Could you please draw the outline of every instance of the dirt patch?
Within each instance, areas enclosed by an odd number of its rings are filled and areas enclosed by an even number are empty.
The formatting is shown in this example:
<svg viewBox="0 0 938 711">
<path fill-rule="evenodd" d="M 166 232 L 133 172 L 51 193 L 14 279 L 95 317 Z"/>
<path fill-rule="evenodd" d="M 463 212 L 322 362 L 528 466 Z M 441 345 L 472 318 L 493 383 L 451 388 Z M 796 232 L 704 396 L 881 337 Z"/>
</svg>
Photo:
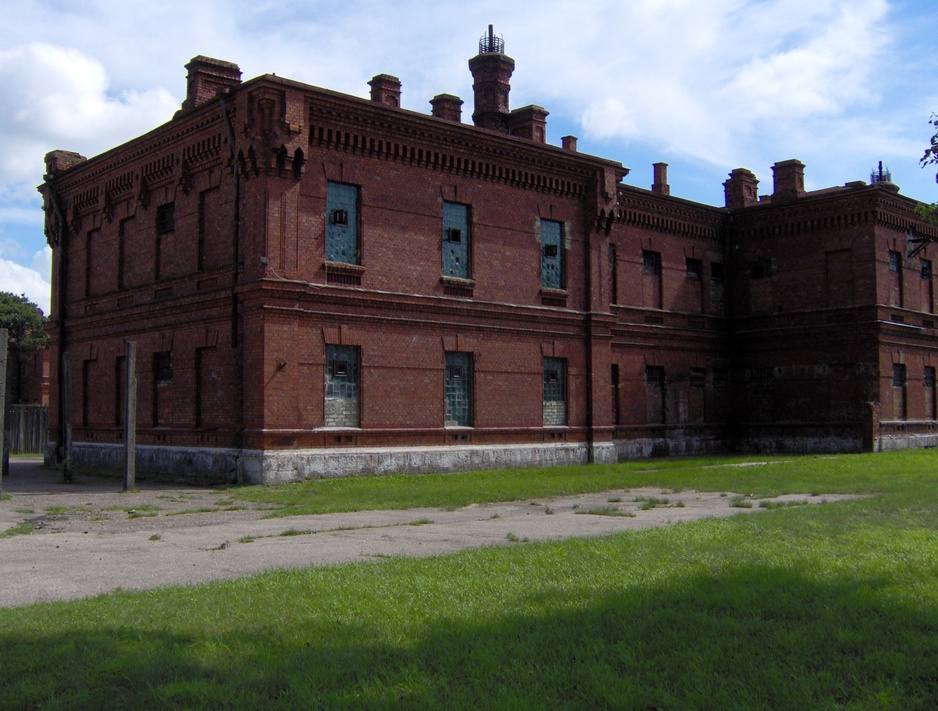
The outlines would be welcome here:
<svg viewBox="0 0 938 711">
<path fill-rule="evenodd" d="M 118 589 L 140 589 L 229 578 L 268 570 L 405 556 L 429 556 L 488 545 L 513 545 L 521 542 L 598 535 L 668 525 L 677 522 L 755 512 L 778 506 L 809 505 L 855 497 L 841 496 L 785 496 L 759 501 L 729 493 L 632 489 L 538 501 L 472 505 L 455 511 L 432 509 L 363 512 L 270 518 L 271 508 L 237 501 L 220 488 L 141 482 L 138 492 L 122 493 L 119 480 L 79 476 L 79 484 L 62 485 L 60 473 L 43 470 L 39 461 L 15 460 L 2 488 L 10 497 L 0 503 L 0 588 L 0 607 L 91 596 Z"/>
</svg>

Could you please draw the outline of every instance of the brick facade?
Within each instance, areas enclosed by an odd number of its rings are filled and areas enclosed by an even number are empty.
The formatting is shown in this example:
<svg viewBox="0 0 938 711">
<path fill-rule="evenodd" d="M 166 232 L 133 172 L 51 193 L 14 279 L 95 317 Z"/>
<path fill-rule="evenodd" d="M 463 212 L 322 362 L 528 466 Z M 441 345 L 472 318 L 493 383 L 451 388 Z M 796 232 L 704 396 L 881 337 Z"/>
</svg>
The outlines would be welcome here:
<svg viewBox="0 0 938 711">
<path fill-rule="evenodd" d="M 578 153 L 572 136 L 560 148 L 544 143 L 545 109 L 508 107 L 508 83 L 514 64 L 491 31 L 470 66 L 475 78 L 475 126 L 460 123 L 461 99 L 440 93 L 429 116 L 399 108 L 401 81 L 387 74 L 372 79 L 370 102 L 268 75 L 242 82 L 237 65 L 199 56 L 187 65 L 189 94 L 173 121 L 90 161 L 62 150 L 48 154 L 44 194 L 47 238 L 53 250 L 51 441 L 63 441 L 61 354 L 69 353 L 73 457 L 89 463 L 112 462 L 121 442 L 125 342 L 137 343 L 138 443 L 150 468 L 203 467 L 208 475 L 267 481 L 347 472 L 581 461 L 658 454 L 735 450 L 860 450 L 929 442 L 936 436 L 934 370 L 937 366 L 931 245 L 909 258 L 909 236 L 936 236 L 892 184 L 879 182 L 805 193 L 803 163 L 776 163 L 774 194 L 758 198 L 756 176 L 742 168 L 730 173 L 725 208 L 702 205 L 671 196 L 665 164 L 657 164 L 651 190 L 625 186 L 622 164 Z M 562 370 L 562 388 L 545 373 Z"/>
</svg>

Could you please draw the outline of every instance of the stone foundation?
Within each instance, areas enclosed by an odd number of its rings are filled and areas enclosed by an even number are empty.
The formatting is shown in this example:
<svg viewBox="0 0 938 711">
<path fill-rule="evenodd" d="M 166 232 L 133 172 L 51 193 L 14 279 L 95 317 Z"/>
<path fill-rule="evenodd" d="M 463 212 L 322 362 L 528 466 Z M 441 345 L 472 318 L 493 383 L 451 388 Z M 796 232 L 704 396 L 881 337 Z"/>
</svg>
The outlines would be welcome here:
<svg viewBox="0 0 938 711">
<path fill-rule="evenodd" d="M 510 468 L 544 467 L 596 463 L 615 463 L 616 449 L 610 442 L 591 446 L 584 443 L 550 444 L 376 448 L 344 448 L 313 450 L 275 450 L 267 451 L 203 448 L 136 446 L 136 473 L 141 476 L 202 480 L 214 483 L 275 484 L 311 478 L 334 478 L 353 475 L 444 472 Z M 71 465 L 74 471 L 121 472 L 123 467 L 123 448 L 119 445 L 77 443 L 72 446 Z M 55 447 L 53 443 L 46 451 L 46 465 L 54 462 Z"/>
</svg>

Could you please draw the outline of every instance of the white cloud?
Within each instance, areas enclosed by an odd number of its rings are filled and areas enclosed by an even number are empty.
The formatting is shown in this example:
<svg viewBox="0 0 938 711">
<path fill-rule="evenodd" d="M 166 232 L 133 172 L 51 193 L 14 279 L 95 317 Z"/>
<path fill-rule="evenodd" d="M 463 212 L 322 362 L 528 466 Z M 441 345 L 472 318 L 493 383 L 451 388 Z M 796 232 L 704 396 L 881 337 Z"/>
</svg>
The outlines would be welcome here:
<svg viewBox="0 0 938 711">
<path fill-rule="evenodd" d="M 118 95 L 108 94 L 109 82 L 107 72 L 99 61 L 75 49 L 40 43 L 31 43 L 0 52 L 0 93 L 5 97 L 0 106 L 0 181 L 7 183 L 29 182 L 33 185 L 40 183 L 45 152 L 59 148 L 94 154 L 135 136 L 169 119 L 179 103 L 164 89 L 154 89 L 122 92 Z"/>
<path fill-rule="evenodd" d="M 23 294 L 39 307 L 47 316 L 50 312 L 51 288 L 49 277 L 51 265 L 51 251 L 44 250 L 34 256 L 33 264 L 35 268 L 28 268 L 5 259 L 0 259 L 0 290 L 18 295 Z"/>
</svg>

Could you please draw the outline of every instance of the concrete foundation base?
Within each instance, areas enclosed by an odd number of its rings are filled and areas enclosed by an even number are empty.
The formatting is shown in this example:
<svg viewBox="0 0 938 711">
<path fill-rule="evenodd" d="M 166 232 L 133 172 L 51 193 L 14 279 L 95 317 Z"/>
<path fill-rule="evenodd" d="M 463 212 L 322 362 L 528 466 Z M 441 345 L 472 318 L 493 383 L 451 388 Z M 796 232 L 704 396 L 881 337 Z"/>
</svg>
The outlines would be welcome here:
<svg viewBox="0 0 938 711">
<path fill-rule="evenodd" d="M 376 475 L 398 473 L 420 473 L 464 471 L 509 468 L 543 467 L 589 463 L 590 453 L 587 444 L 564 444 L 417 447 L 416 448 L 349 448 L 345 449 L 242 452 L 240 463 L 241 482 L 258 484 L 274 484 L 312 478 L 333 478 L 352 475 Z M 602 456 L 607 459 L 608 453 L 603 450 Z"/>
<path fill-rule="evenodd" d="M 444 472 L 507 468 L 546 467 L 564 465 L 616 462 L 616 450 L 610 442 L 591 446 L 584 443 L 396 448 L 354 448 L 315 450 L 283 450 L 261 451 L 203 448 L 137 446 L 136 472 L 140 475 L 193 479 L 222 483 L 269 484 L 284 483 L 310 478 L 334 478 L 353 475 Z M 77 443 L 72 445 L 71 464 L 74 471 L 88 470 L 120 472 L 123 466 L 123 448 L 119 445 Z M 54 443 L 46 453 L 47 464 L 54 462 Z"/>
</svg>

